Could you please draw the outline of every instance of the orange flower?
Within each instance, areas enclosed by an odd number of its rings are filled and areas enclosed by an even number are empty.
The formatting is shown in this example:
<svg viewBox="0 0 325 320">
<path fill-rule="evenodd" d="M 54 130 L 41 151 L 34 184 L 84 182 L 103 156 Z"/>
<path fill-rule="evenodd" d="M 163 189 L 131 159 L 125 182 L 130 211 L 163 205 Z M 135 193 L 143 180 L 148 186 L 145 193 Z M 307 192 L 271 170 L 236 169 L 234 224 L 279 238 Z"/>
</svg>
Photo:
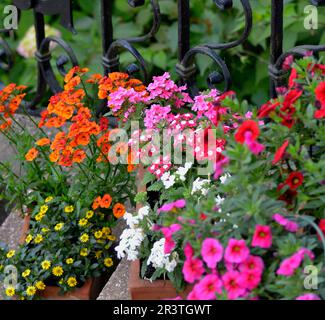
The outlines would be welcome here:
<svg viewBox="0 0 325 320">
<path fill-rule="evenodd" d="M 78 149 L 80 150 L 76 150 L 73 154 L 72 161 L 76 163 L 81 163 L 86 157 L 86 153 L 82 150 Z"/>
<path fill-rule="evenodd" d="M 90 84 L 96 83 L 96 84 L 104 77 L 100 74 L 93 74 L 89 77 L 91 78 L 86 81 L 88 83 L 92 83 Z"/>
<path fill-rule="evenodd" d="M 72 90 L 81 83 L 81 78 L 78 76 L 73 77 L 64 87 L 64 90 L 69 91 L 67 90 Z"/>
<path fill-rule="evenodd" d="M 65 119 L 58 117 L 52 117 L 54 118 L 50 118 L 45 124 L 45 126 L 49 128 L 53 127 L 58 128 L 64 125 L 66 121 Z"/>
<path fill-rule="evenodd" d="M 46 138 L 41 138 L 43 139 L 39 139 L 36 143 L 36 145 L 41 146 L 45 146 L 50 144 L 50 139 Z"/>
<path fill-rule="evenodd" d="M 113 210 L 113 215 L 118 219 L 124 216 L 124 215 L 126 211 L 125 206 L 120 203 L 118 203 L 114 205 Z"/>
<path fill-rule="evenodd" d="M 36 148 L 31 148 L 25 156 L 25 159 L 28 161 L 32 161 L 37 157 L 39 152 L 38 151 Z"/>
<path fill-rule="evenodd" d="M 100 203 L 101 208 L 109 208 L 111 204 L 112 200 L 112 197 L 108 194 L 107 194 L 103 196 Z"/>
<path fill-rule="evenodd" d="M 59 152 L 57 151 L 52 152 L 49 157 L 49 158 L 51 162 L 57 162 L 59 158 Z"/>
<path fill-rule="evenodd" d="M 100 196 L 98 196 L 94 201 L 92 205 L 92 209 L 95 210 L 99 208 L 101 203 L 101 199 L 102 200 Z"/>
<path fill-rule="evenodd" d="M 81 133 L 77 135 L 75 139 L 75 142 L 77 146 L 80 145 L 84 145 L 84 146 L 88 145 L 90 141 L 90 137 L 89 134 L 85 133 Z"/>
<path fill-rule="evenodd" d="M 0 127 L 0 131 L 3 131 L 9 128 L 9 126 L 10 128 L 12 124 L 12 120 L 11 119 L 7 119 L 2 123 L 1 123 Z"/>
</svg>

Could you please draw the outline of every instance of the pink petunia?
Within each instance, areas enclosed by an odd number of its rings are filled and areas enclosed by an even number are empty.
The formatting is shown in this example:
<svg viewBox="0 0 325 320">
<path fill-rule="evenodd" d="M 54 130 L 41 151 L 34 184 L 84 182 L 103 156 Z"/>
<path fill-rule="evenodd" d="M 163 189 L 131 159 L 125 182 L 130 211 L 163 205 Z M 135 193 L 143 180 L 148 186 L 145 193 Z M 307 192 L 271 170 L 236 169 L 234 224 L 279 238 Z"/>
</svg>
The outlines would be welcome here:
<svg viewBox="0 0 325 320">
<path fill-rule="evenodd" d="M 163 212 L 169 212 L 177 209 L 181 209 L 185 207 L 186 205 L 186 200 L 182 199 L 180 199 L 174 202 L 165 204 L 160 208 L 158 209 L 158 213 Z"/>
<path fill-rule="evenodd" d="M 221 261 L 223 254 L 223 248 L 219 241 L 215 239 L 211 238 L 208 238 L 203 241 L 201 250 L 201 254 L 203 258 L 203 259 L 209 268 L 214 269 L 216 268 L 218 262 Z"/>
<path fill-rule="evenodd" d="M 252 242 L 252 247 L 258 247 L 266 249 L 271 247 L 272 245 L 272 235 L 271 228 L 272 227 L 268 226 L 257 225 L 255 231 Z"/>
<path fill-rule="evenodd" d="M 321 299 L 318 295 L 310 293 L 309 294 L 305 294 L 297 297 L 296 300 L 302 300 L 306 301 L 311 300 L 321 300 Z"/>
<path fill-rule="evenodd" d="M 243 263 L 239 265 L 239 269 L 241 272 L 250 271 L 258 272 L 262 273 L 264 269 L 264 263 L 262 258 L 257 256 L 250 255 Z"/>
<path fill-rule="evenodd" d="M 164 227 L 160 229 L 162 232 L 165 238 L 164 251 L 165 254 L 167 254 L 171 253 L 174 248 L 175 248 L 176 244 L 172 237 L 174 233 L 178 232 L 182 228 L 181 226 L 177 224 L 174 224 L 169 227 Z"/>
<path fill-rule="evenodd" d="M 230 239 L 227 247 L 225 253 L 225 259 L 227 262 L 234 263 L 241 263 L 245 261 L 248 257 L 250 253 L 250 252 L 244 240 Z"/>
<path fill-rule="evenodd" d="M 189 283 L 194 283 L 195 281 L 200 279 L 204 272 L 203 261 L 198 258 L 192 257 L 194 258 L 187 259 L 184 263 L 182 271 L 184 276 L 185 281 Z"/>
<path fill-rule="evenodd" d="M 212 300 L 216 299 L 216 293 L 221 294 L 222 292 L 222 286 L 223 284 L 219 277 L 216 275 L 211 274 L 204 277 L 199 283 L 195 285 L 196 296 L 201 300 Z"/>
<path fill-rule="evenodd" d="M 245 288 L 241 286 L 240 281 L 240 273 L 236 271 L 228 271 L 222 276 L 222 280 L 227 292 L 228 298 L 232 300 L 236 299 L 244 295 L 246 292 Z"/>
<path fill-rule="evenodd" d="M 242 287 L 247 289 L 249 290 L 253 290 L 258 287 L 262 279 L 262 274 L 260 271 L 256 270 L 246 270 L 240 274 L 239 282 Z"/>
<path fill-rule="evenodd" d="M 228 165 L 230 160 L 229 159 L 228 157 L 225 157 L 219 161 L 215 163 L 214 168 L 214 179 L 217 180 L 224 172 L 224 167 Z"/>
<path fill-rule="evenodd" d="M 251 152 L 255 155 L 257 155 L 264 151 L 265 147 L 265 146 L 257 142 L 256 139 L 253 138 L 253 136 L 252 132 L 249 132 L 249 131 L 245 133 L 245 143 Z"/>
<path fill-rule="evenodd" d="M 193 247 L 188 243 L 185 246 L 184 250 L 184 254 L 187 260 L 188 259 L 189 259 L 193 257 L 194 253 Z"/>
<path fill-rule="evenodd" d="M 279 224 L 284 227 L 287 231 L 292 232 L 294 233 L 298 231 L 299 227 L 300 226 L 296 223 L 287 219 L 278 213 L 273 216 L 273 220 L 274 220 Z"/>
</svg>

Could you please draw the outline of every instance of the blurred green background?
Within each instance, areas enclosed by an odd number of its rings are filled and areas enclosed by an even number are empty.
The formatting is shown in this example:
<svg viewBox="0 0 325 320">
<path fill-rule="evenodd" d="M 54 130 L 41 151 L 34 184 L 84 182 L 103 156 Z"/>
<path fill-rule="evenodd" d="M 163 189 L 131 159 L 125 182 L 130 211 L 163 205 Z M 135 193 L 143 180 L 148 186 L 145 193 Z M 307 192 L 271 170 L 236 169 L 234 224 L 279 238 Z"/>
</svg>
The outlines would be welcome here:
<svg viewBox="0 0 325 320">
<path fill-rule="evenodd" d="M 271 1 L 261 0 L 251 0 L 254 20 L 253 30 L 248 40 L 243 45 L 221 53 L 231 71 L 233 82 L 233 88 L 239 96 L 257 104 L 263 103 L 268 96 L 268 80 L 267 69 L 269 58 L 269 49 Z M 101 55 L 100 0 L 75 0 L 74 5 L 74 18 L 77 35 L 73 35 L 68 31 L 61 27 L 57 17 L 46 17 L 46 23 L 60 31 L 63 39 L 69 42 L 79 60 L 81 66 L 88 66 L 92 72 L 102 72 Z M 244 25 L 243 11 L 239 1 L 234 0 L 234 9 L 222 12 L 215 5 L 212 0 L 191 0 L 191 45 L 210 42 L 223 42 L 236 39 L 242 32 Z M 162 25 L 154 40 L 149 43 L 137 45 L 138 49 L 148 63 L 151 72 L 156 75 L 168 70 L 176 80 L 175 67 L 177 60 L 177 0 L 160 0 L 162 19 Z M 325 7 L 319 8 L 319 21 L 318 30 L 310 31 L 304 29 L 304 7 L 310 4 L 308 0 L 286 0 L 285 5 L 285 29 L 284 50 L 300 44 L 314 44 L 325 43 Z M 145 6 L 135 9 L 129 6 L 126 0 L 116 0 L 113 13 L 114 35 L 115 39 L 141 35 L 150 29 L 152 21 L 152 13 L 148 0 Z M 25 59 L 17 54 L 13 68 L 7 75 L 0 70 L 0 78 L 2 82 L 14 82 L 27 85 L 34 88 L 36 83 L 36 64 L 34 58 Z M 15 38 L 7 39 L 12 50 L 16 49 L 33 22 L 33 11 L 24 11 Z M 208 58 L 200 57 L 196 60 L 200 68 L 201 77 L 199 81 L 202 86 L 209 71 L 213 70 L 213 66 Z M 120 60 L 124 64 L 134 62 L 128 53 L 123 53 Z M 3 8 L 11 0 L 3 0 L 0 5 L 0 16 L 4 17 Z M 57 55 L 61 54 L 60 49 L 55 49 Z"/>
</svg>

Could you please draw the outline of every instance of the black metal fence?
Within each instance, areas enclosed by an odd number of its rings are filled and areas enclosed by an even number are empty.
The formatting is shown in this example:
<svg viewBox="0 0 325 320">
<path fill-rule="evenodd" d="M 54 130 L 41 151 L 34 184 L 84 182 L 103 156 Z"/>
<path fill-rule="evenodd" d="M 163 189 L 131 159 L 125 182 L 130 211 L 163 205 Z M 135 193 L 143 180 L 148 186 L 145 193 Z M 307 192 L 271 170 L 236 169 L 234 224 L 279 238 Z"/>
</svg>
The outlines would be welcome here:
<svg viewBox="0 0 325 320">
<path fill-rule="evenodd" d="M 33 10 L 37 49 L 35 56 L 38 67 L 38 81 L 36 95 L 28 106 L 31 110 L 35 110 L 48 90 L 54 93 L 61 91 L 60 81 L 56 77 L 51 63 L 52 57 L 49 49 L 51 42 L 55 42 L 67 53 L 59 57 L 55 63 L 62 77 L 66 74 L 65 66 L 69 61 L 74 65 L 78 65 L 77 59 L 70 46 L 62 39 L 54 37 L 45 37 L 45 29 L 44 16 L 49 15 L 60 15 L 61 25 L 75 33 L 73 25 L 73 17 L 72 0 L 12 0 L 22 15 L 24 10 Z M 178 19 L 179 23 L 178 34 L 178 61 L 176 68 L 180 83 L 187 83 L 190 93 L 195 95 L 198 90 L 196 85 L 197 67 L 195 63 L 197 55 L 203 55 L 212 60 L 216 65 L 216 70 L 210 74 L 207 80 L 209 88 L 223 83 L 225 91 L 231 88 L 231 73 L 221 56 L 223 51 L 243 44 L 249 36 L 253 26 L 251 5 L 249 0 L 239 0 L 245 17 L 245 25 L 243 33 L 237 40 L 226 43 L 207 43 L 199 44 L 193 47 L 190 46 L 190 0 L 178 0 Z M 159 0 L 149 0 L 152 8 L 153 19 L 151 30 L 143 36 L 123 39 L 114 39 L 114 27 L 112 23 L 112 7 L 114 1 L 128 1 L 126 0 L 101 0 L 101 26 L 103 58 L 102 57 L 103 72 L 123 71 L 132 75 L 139 72 L 146 83 L 149 79 L 148 69 L 144 59 L 134 45 L 144 43 L 154 37 L 160 27 L 161 21 Z M 283 52 L 283 40 L 285 36 L 283 29 L 283 19 L 284 0 L 269 0 L 272 7 L 269 74 L 270 80 L 270 94 L 273 98 L 276 94 L 275 88 L 281 84 L 287 72 L 281 68 L 288 55 L 301 56 L 308 51 L 318 52 L 325 51 L 325 45 L 304 45 L 293 48 L 287 52 Z M 13 62 L 12 53 L 5 40 L 0 39 L 0 68 L 9 72 Z M 134 58 L 134 63 L 127 66 L 125 70 L 120 70 L 119 56 L 122 51 L 128 51 Z M 212 0 L 220 10 L 232 10 L 234 0 Z M 145 5 L 145 0 L 128 0 L 129 6 L 138 7 Z M 309 0 L 312 5 L 325 5 L 325 0 Z"/>
</svg>

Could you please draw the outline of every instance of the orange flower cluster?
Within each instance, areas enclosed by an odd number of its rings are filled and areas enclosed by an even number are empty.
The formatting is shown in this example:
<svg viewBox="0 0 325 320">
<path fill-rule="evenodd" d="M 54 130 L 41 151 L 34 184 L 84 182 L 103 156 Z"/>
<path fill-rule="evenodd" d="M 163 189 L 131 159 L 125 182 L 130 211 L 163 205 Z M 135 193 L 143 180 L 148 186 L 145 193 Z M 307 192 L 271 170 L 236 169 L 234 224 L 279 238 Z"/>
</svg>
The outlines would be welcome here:
<svg viewBox="0 0 325 320">
<path fill-rule="evenodd" d="M 25 156 L 25 159 L 30 162 L 32 161 L 38 156 L 39 152 L 36 148 L 31 148 L 27 153 Z"/>
<path fill-rule="evenodd" d="M 87 68 L 81 68 L 77 66 L 71 69 L 65 77 L 65 82 L 64 91 L 61 92 L 51 97 L 46 111 L 41 114 L 41 120 L 39 124 L 39 128 L 45 126 L 49 128 L 54 127 L 59 128 L 65 124 L 67 120 L 70 120 L 74 114 L 76 109 L 84 107 L 82 100 L 85 96 L 85 90 L 78 88 L 80 89 L 75 88 L 81 83 L 81 78 L 85 73 L 89 71 Z"/>
<path fill-rule="evenodd" d="M 104 77 L 98 74 L 92 75 L 90 79 L 86 81 L 89 83 L 94 83 L 98 84 L 99 91 L 98 92 L 98 97 L 101 99 L 106 99 L 110 93 L 115 91 L 121 87 L 127 89 L 133 88 L 136 92 L 144 91 L 146 88 L 140 80 L 136 79 L 131 79 L 129 75 L 124 73 L 114 72 Z"/>
<path fill-rule="evenodd" d="M 98 196 L 94 201 L 92 206 L 93 210 L 95 210 L 99 208 L 99 207 L 102 208 L 108 209 L 110 206 L 112 201 L 112 197 L 108 194 L 106 194 L 102 197 Z"/>
<path fill-rule="evenodd" d="M 67 133 L 62 131 L 58 132 L 53 141 L 51 147 L 52 152 L 49 159 L 53 162 L 57 162 L 59 165 L 67 167 L 72 166 L 73 163 L 81 163 L 86 157 L 86 152 L 79 147 L 83 146 L 87 146 L 90 142 L 92 135 L 96 136 L 100 133 L 100 129 L 99 125 L 95 122 L 90 120 L 91 116 L 91 113 L 89 109 L 82 106 L 78 111 L 78 113 L 71 120 L 72 123 Z"/>
<path fill-rule="evenodd" d="M 22 101 L 26 94 L 21 92 L 28 87 L 22 86 L 18 86 L 14 83 L 10 84 L 0 91 L 0 112 L 2 120 L 0 126 L 0 131 L 4 130 L 11 126 L 12 122 L 10 118 L 15 114 Z"/>
</svg>

